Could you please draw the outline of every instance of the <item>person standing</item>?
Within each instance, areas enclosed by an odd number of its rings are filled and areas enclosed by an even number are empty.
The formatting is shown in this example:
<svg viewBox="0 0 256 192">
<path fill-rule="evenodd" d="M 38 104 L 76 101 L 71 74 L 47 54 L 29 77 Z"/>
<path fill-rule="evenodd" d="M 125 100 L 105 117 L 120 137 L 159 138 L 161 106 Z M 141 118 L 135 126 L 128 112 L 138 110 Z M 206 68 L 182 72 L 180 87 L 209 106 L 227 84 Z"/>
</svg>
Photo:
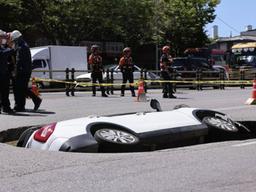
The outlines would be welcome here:
<svg viewBox="0 0 256 192">
<path fill-rule="evenodd" d="M 5 113 L 9 114 L 13 114 L 15 112 L 11 109 L 10 105 L 9 96 L 10 75 L 9 72 L 8 61 L 9 57 L 15 52 L 11 49 L 6 47 L 7 39 L 7 35 L 5 31 L 0 30 L 0 114 L 2 110 Z"/>
<path fill-rule="evenodd" d="M 168 81 L 163 83 L 163 98 L 175 98 L 177 97 L 173 95 L 173 86 L 171 82 L 167 82 L 169 81 L 173 80 L 172 79 L 170 72 L 171 72 L 171 65 L 173 61 L 171 55 L 169 54 L 170 50 L 170 47 L 168 46 L 164 46 L 162 49 L 162 53 L 160 60 L 160 64 L 161 76 L 164 81 Z"/>
<path fill-rule="evenodd" d="M 28 84 L 31 76 L 32 69 L 32 65 L 30 49 L 28 45 L 23 39 L 21 32 L 17 30 L 14 30 L 14 31 L 10 33 L 10 44 L 9 46 L 13 47 L 15 51 L 15 61 L 14 82 L 13 81 L 14 89 L 14 95 L 15 103 L 14 110 L 18 112 L 25 111 L 26 96 L 29 96 L 32 100 L 34 104 L 34 110 L 38 109 L 42 101 L 42 99 L 36 95 L 28 88 Z"/>
<path fill-rule="evenodd" d="M 103 80 L 103 71 L 102 58 L 99 54 L 99 46 L 97 45 L 92 45 L 91 50 L 91 55 L 89 56 L 89 60 L 88 62 L 90 66 L 91 71 L 92 71 L 91 75 L 92 81 L 92 96 L 96 96 L 96 84 L 97 80 L 100 85 L 101 93 L 102 93 L 102 97 L 108 97 L 105 92 L 105 89 L 103 85 L 102 86 Z"/>
<path fill-rule="evenodd" d="M 127 47 L 123 49 L 123 57 L 120 58 L 119 63 L 119 67 L 121 70 L 123 79 L 121 89 L 121 95 L 123 98 L 125 91 L 125 89 L 127 81 L 129 81 L 130 85 L 130 89 L 131 91 L 132 97 L 136 97 L 133 84 L 134 82 L 134 78 L 133 74 L 134 70 L 134 66 L 131 55 L 131 48 Z"/>
</svg>

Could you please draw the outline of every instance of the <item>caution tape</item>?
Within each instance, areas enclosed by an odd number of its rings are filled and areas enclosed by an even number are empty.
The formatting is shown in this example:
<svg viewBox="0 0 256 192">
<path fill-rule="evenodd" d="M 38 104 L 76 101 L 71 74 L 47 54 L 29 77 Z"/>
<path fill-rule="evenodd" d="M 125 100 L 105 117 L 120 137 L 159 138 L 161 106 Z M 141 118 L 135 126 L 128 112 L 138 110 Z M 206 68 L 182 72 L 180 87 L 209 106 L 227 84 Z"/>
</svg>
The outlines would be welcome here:
<svg viewBox="0 0 256 192">
<path fill-rule="evenodd" d="M 251 85 L 253 84 L 253 80 L 199 80 L 201 81 L 197 80 L 144 80 L 144 82 L 149 83 L 164 83 L 183 84 L 195 84 L 199 85 L 202 84 L 221 85 Z M 104 87 L 112 86 L 116 86 L 129 85 L 138 86 L 138 82 L 140 81 L 136 81 L 133 83 L 101 83 L 103 84 L 88 82 L 82 82 L 57 80 L 53 79 L 35 78 L 35 81 L 38 82 L 45 82 L 60 83 L 64 84 L 73 85 L 76 87 L 80 86 L 82 87 L 101 86 L 106 86 Z"/>
</svg>

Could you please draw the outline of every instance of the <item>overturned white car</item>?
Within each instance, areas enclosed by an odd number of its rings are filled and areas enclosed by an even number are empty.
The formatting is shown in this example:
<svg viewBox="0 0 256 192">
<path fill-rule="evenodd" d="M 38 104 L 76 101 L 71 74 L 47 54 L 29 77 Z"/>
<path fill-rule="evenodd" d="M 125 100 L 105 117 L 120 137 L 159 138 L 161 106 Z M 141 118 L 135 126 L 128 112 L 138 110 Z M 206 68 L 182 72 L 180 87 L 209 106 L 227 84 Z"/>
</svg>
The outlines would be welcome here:
<svg viewBox="0 0 256 192">
<path fill-rule="evenodd" d="M 183 107 L 178 108 L 171 111 L 162 111 L 159 102 L 153 98 L 150 103 L 152 108 L 158 111 L 132 113 L 128 114 L 123 114 L 104 116 L 90 116 L 82 118 L 63 121 L 29 129 L 22 134 L 18 142 L 17 146 L 36 149 L 47 150 L 73 152 L 99 152 L 136 151 L 160 149 L 178 144 L 184 144 L 190 141 L 202 141 L 213 137 L 217 138 L 223 135 L 230 136 L 238 136 L 244 133 L 250 132 L 248 129 L 239 123 L 233 121 L 225 114 L 212 110 Z"/>
</svg>

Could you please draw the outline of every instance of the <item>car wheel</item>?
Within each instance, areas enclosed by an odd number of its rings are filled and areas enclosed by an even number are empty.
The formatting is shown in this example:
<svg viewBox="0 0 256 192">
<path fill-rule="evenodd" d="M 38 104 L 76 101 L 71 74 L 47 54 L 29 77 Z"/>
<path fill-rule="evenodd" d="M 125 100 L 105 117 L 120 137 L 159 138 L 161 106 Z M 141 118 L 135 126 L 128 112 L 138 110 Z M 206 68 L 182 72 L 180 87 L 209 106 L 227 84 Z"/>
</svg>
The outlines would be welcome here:
<svg viewBox="0 0 256 192">
<path fill-rule="evenodd" d="M 125 131 L 123 131 L 115 129 L 111 129 L 105 128 L 106 129 L 101 129 L 96 131 L 94 135 L 95 139 L 100 143 L 109 143 L 123 145 L 130 145 L 137 144 L 139 140 L 137 137 L 132 134 Z"/>
<path fill-rule="evenodd" d="M 236 126 L 231 120 L 227 120 L 216 117 L 212 117 L 208 116 L 203 118 L 203 122 L 210 127 L 216 128 L 226 132 L 238 132 L 238 128 Z"/>
</svg>

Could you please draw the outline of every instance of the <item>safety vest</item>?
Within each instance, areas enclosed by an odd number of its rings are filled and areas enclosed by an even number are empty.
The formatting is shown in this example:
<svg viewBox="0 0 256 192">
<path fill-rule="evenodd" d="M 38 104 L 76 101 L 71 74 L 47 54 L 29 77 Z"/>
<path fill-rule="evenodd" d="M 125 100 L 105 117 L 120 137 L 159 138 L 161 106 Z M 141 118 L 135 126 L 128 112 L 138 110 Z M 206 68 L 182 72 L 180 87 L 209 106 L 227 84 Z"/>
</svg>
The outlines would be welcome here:
<svg viewBox="0 0 256 192">
<path fill-rule="evenodd" d="M 171 56 L 167 54 L 163 54 L 160 59 L 160 67 L 161 71 L 166 71 L 170 68 L 172 61 L 172 57 Z"/>
<path fill-rule="evenodd" d="M 120 60 L 119 64 L 121 68 L 122 73 L 123 72 L 128 72 L 126 71 L 130 72 L 133 72 L 134 66 L 132 62 L 132 57 L 127 57 L 123 56 Z"/>
<path fill-rule="evenodd" d="M 89 57 L 89 63 L 91 67 L 92 72 L 101 72 L 103 69 L 102 61 L 102 57 L 98 55 L 91 54 Z"/>
</svg>

